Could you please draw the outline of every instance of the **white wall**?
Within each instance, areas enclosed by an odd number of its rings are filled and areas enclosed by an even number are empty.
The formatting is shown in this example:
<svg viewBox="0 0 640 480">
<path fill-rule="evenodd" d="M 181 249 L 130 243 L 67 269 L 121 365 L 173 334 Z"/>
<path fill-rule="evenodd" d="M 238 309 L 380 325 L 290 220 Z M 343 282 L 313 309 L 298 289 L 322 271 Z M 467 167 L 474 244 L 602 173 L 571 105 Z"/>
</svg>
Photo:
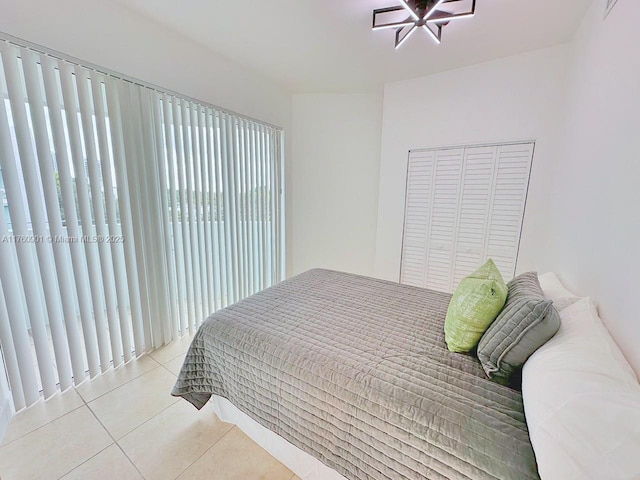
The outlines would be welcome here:
<svg viewBox="0 0 640 480">
<path fill-rule="evenodd" d="M 562 97 L 567 50 L 567 46 L 560 46 L 411 80 L 386 84 L 384 94 L 380 178 L 375 265 L 375 276 L 397 281 L 399 277 L 408 151 L 415 148 L 519 140 L 536 139 L 536 147 L 517 271 L 540 268 L 538 260 L 543 253 L 547 237 L 544 227 L 547 222 L 550 171 L 557 160 L 557 133 L 559 122 L 557 106 Z"/>
<path fill-rule="evenodd" d="M 567 87 L 566 120 L 564 131 L 564 146 L 556 172 L 553 193 L 550 199 L 549 241 L 546 247 L 546 255 L 561 278 L 575 292 L 593 297 L 597 302 L 606 325 L 640 376 L 640 312 L 637 306 L 638 291 L 640 284 L 640 59 L 636 46 L 640 45 L 640 1 L 620 0 L 607 19 L 603 21 L 604 1 L 597 0 L 592 5 L 572 43 Z"/>
<path fill-rule="evenodd" d="M 291 95 L 276 84 L 236 65 L 224 57 L 137 13 L 111 1 L 95 0 L 32 0 L 24 1 L 0 0 L 0 31 L 80 59 L 242 114 L 283 127 L 285 131 L 286 168 L 290 171 L 291 149 Z M 291 196 L 287 196 L 287 214 L 289 216 Z M 286 177 L 286 190 L 290 188 L 290 176 Z M 290 238 L 291 219 L 287 218 L 288 232 Z"/>
<path fill-rule="evenodd" d="M 18 1 L 0 0 L 0 31 L 44 46 L 81 59 L 243 114 L 282 126 L 290 119 L 290 96 L 274 84 L 248 71 L 242 69 L 213 51 L 191 41 L 171 30 L 111 1 L 89 0 L 40 0 Z"/>
<path fill-rule="evenodd" d="M 296 274 L 313 267 L 323 267 L 367 275 L 373 275 L 376 228 L 376 219 L 382 109 L 382 96 L 374 94 L 341 95 L 319 94 L 315 95 L 293 95 L 293 111 L 292 232 L 293 240 L 289 242 L 293 262 L 292 273 Z"/>
</svg>

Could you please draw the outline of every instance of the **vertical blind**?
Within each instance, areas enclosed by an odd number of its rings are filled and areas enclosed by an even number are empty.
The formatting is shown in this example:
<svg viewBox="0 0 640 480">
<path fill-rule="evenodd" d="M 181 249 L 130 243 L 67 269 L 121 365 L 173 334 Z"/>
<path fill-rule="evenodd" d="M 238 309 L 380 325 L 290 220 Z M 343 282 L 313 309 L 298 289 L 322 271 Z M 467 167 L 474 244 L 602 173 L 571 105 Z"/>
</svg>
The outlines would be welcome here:
<svg viewBox="0 0 640 480">
<path fill-rule="evenodd" d="M 16 410 L 34 403 L 43 391 L 45 398 L 195 330 L 208 314 L 280 281 L 283 275 L 283 178 L 282 131 L 278 128 L 110 74 L 0 39 L 0 195 L 3 210 L 0 214 L 0 342 Z"/>
</svg>

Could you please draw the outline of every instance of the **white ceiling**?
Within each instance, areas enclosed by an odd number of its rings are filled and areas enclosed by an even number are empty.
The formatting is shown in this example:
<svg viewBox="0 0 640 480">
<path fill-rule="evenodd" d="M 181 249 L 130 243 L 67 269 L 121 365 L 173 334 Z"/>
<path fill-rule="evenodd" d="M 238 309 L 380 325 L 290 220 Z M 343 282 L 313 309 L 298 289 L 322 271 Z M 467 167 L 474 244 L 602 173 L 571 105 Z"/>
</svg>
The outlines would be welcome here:
<svg viewBox="0 0 640 480">
<path fill-rule="evenodd" d="M 277 82 L 290 91 L 296 93 L 329 92 L 363 92 L 380 91 L 383 83 L 416 77 L 559 44 L 569 40 L 590 4 L 591 0 L 477 0 L 476 17 L 468 19 L 460 19 L 444 27 L 442 44 L 438 46 L 422 31 L 418 31 L 398 50 L 394 49 L 394 34 L 393 30 L 371 31 L 372 9 L 399 4 L 397 0 L 252 0 L 231 1 L 209 0 L 114 0 L 206 46 L 239 64 Z"/>
</svg>

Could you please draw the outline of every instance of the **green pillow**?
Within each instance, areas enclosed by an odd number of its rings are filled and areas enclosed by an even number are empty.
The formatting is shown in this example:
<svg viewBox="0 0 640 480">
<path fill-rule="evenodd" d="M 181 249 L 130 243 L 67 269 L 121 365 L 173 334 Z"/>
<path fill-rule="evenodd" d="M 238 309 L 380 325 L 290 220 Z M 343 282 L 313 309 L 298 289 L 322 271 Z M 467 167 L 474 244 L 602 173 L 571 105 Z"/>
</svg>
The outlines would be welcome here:
<svg viewBox="0 0 640 480">
<path fill-rule="evenodd" d="M 489 259 L 482 267 L 461 281 L 454 293 L 448 308 L 444 326 L 445 332 L 445 340 L 450 351 L 455 352 L 468 352 L 476 346 L 484 333 L 501 311 L 507 298 L 508 289 L 492 259 Z"/>
</svg>

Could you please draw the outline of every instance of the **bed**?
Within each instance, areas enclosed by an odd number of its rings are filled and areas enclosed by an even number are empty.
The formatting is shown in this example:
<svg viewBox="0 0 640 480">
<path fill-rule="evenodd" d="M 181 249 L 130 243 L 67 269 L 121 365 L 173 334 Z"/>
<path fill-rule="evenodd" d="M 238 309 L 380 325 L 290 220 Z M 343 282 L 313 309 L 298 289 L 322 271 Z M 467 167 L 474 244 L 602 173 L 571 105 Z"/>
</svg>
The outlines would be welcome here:
<svg viewBox="0 0 640 480">
<path fill-rule="evenodd" d="M 489 381 L 476 357 L 448 352 L 444 341 L 443 324 L 450 295 L 385 281 L 333 271 L 316 269 L 308 271 L 241 301 L 210 316 L 195 335 L 172 394 L 183 397 L 201 409 L 211 397 L 222 398 L 251 419 L 350 480 L 381 479 L 538 479 L 537 467 L 526 424 L 520 391 Z"/>
</svg>

